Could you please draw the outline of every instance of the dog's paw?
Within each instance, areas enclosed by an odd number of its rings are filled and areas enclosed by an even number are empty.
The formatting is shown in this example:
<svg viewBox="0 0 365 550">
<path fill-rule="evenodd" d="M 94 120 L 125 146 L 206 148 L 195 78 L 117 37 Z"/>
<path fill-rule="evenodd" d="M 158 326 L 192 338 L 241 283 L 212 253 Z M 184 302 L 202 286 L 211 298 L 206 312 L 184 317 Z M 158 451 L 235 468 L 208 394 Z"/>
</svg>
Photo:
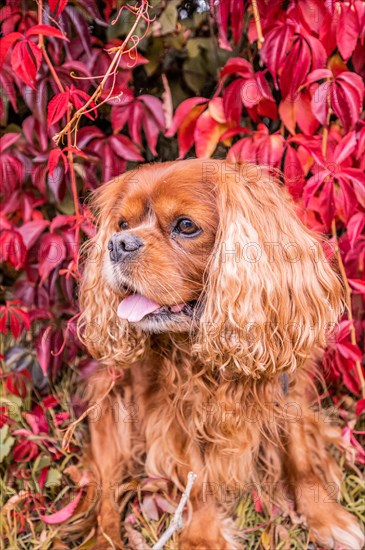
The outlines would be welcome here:
<svg viewBox="0 0 365 550">
<path fill-rule="evenodd" d="M 222 537 L 217 538 L 219 539 L 212 539 L 208 537 L 198 536 L 194 537 L 185 537 L 180 539 L 178 548 L 181 550 L 232 550 L 227 541 Z"/>
<path fill-rule="evenodd" d="M 365 539 L 364 534 L 360 527 L 359 523 L 353 515 L 349 513 L 341 506 L 337 504 L 333 504 L 330 510 L 326 510 L 326 514 L 313 515 L 311 518 L 307 518 L 308 524 L 317 542 L 329 548 L 337 550 L 363 550 L 365 543 Z"/>
<path fill-rule="evenodd" d="M 124 550 L 125 546 L 122 541 L 120 537 L 119 532 L 111 530 L 105 531 L 98 528 L 96 539 L 93 546 L 94 550 Z"/>
</svg>

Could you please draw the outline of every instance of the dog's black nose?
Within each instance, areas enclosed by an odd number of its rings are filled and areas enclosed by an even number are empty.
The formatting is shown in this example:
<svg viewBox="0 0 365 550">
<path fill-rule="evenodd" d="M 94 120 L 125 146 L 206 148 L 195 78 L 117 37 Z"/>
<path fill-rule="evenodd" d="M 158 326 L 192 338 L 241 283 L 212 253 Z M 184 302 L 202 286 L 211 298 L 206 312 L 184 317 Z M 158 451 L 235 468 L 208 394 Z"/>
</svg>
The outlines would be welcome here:
<svg viewBox="0 0 365 550">
<path fill-rule="evenodd" d="M 110 252 L 110 259 L 114 262 L 122 261 L 129 257 L 132 253 L 136 251 L 144 245 L 143 241 L 141 238 L 126 231 L 122 231 L 113 235 L 110 240 L 108 244 L 108 249 Z"/>
</svg>

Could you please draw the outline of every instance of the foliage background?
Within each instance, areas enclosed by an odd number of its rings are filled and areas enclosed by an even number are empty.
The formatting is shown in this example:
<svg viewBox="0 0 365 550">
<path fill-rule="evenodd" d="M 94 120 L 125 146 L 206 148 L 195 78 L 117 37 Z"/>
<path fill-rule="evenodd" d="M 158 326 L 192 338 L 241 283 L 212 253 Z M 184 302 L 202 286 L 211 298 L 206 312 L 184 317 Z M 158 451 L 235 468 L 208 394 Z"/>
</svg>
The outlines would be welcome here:
<svg viewBox="0 0 365 550">
<path fill-rule="evenodd" d="M 63 430 L 85 410 L 75 388 L 96 366 L 76 338 L 78 246 L 94 232 L 93 219 L 84 202 L 90 190 L 139 162 L 172 160 L 188 155 L 225 157 L 266 164 L 282 169 L 283 181 L 298 204 L 298 211 L 307 225 L 330 238 L 329 255 L 336 255 L 347 290 L 347 311 L 326 353 L 323 370 L 329 387 L 321 397 L 333 405 L 343 424 L 343 462 L 351 462 L 353 470 L 346 477 L 345 502 L 361 518 L 359 471 L 365 460 L 361 442 L 365 404 L 363 356 L 364 343 L 365 183 L 365 119 L 363 110 L 365 66 L 365 4 L 360 1 L 305 0 L 273 1 L 222 0 L 210 3 L 200 0 L 139 2 L 128 5 L 117 0 L 26 0 L 22 2 L 8 0 L 0 10 L 1 37 L 0 45 L 1 197 L 0 238 L 1 284 L 0 329 L 4 336 L 1 349 L 0 460 L 4 506 L 1 527 L 6 548 L 62 547 L 60 521 L 77 514 L 79 501 L 88 481 L 81 482 L 75 466 L 86 437 L 84 426 L 78 425 L 69 448 L 62 447 Z M 309 537 L 283 519 L 263 516 L 259 500 L 241 502 L 236 514 L 250 545 L 291 544 L 307 548 Z M 164 527 L 173 508 L 171 491 L 157 498 L 147 480 L 128 511 L 131 522 L 152 543 Z M 53 138 L 91 97 L 117 54 L 116 69 L 83 117 L 55 143 Z M 127 43 L 123 42 L 139 16 L 138 24 Z"/>
</svg>

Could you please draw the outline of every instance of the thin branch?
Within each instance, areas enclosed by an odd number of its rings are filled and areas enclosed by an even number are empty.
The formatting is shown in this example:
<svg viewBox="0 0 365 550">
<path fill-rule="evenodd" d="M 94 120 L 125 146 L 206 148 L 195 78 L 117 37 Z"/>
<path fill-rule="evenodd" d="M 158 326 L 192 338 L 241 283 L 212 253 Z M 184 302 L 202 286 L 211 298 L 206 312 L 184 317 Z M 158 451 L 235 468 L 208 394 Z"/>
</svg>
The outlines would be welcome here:
<svg viewBox="0 0 365 550">
<path fill-rule="evenodd" d="M 263 43 L 265 39 L 264 38 L 262 31 L 261 21 L 259 11 L 257 4 L 257 0 L 252 0 L 252 6 L 254 18 L 256 26 L 256 28 L 258 39 L 258 49 L 261 49 Z"/>
<path fill-rule="evenodd" d="M 148 14 L 149 4 L 147 0 L 142 0 L 140 7 L 136 8 L 129 6 L 122 6 L 135 15 L 136 19 L 129 32 L 123 42 L 121 46 L 108 49 L 109 54 L 116 53 L 106 72 L 97 88 L 84 105 L 74 113 L 72 117 L 61 131 L 53 137 L 54 141 L 58 144 L 69 131 L 76 133 L 80 118 L 88 112 L 88 108 L 97 102 L 103 91 L 105 85 L 109 77 L 117 71 L 120 61 L 123 55 L 130 52 L 135 49 L 141 38 L 133 35 L 141 19 L 147 23 L 147 28 L 142 38 L 146 35 L 151 21 Z M 125 48 L 131 39 L 133 46 L 126 50 Z M 108 95 L 108 100 L 112 96 L 114 84 Z M 116 20 L 112 23 L 115 23 L 121 13 L 121 9 Z M 97 104 L 92 110 L 99 108 Z"/>
<path fill-rule="evenodd" d="M 189 472 L 187 485 L 182 497 L 169 526 L 160 538 L 154 545 L 151 550 L 162 550 L 168 541 L 176 531 L 180 530 L 183 526 L 182 514 L 185 506 L 190 496 L 190 493 L 197 476 L 194 472 Z"/>
</svg>

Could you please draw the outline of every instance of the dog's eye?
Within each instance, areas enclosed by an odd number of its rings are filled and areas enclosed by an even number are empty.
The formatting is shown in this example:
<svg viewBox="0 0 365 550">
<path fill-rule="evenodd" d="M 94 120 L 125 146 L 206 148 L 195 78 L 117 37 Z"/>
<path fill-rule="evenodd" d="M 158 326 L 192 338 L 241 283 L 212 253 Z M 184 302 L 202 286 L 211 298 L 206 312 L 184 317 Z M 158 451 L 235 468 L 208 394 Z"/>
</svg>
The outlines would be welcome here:
<svg viewBox="0 0 365 550">
<path fill-rule="evenodd" d="M 125 230 L 129 229 L 128 228 L 128 224 L 125 220 L 121 220 L 118 225 L 119 225 L 120 229 Z"/>
<path fill-rule="evenodd" d="M 188 236 L 192 236 L 197 234 L 201 231 L 200 229 L 194 222 L 187 218 L 183 218 L 178 221 L 176 225 L 174 230 L 175 232 L 176 233 Z"/>
</svg>

